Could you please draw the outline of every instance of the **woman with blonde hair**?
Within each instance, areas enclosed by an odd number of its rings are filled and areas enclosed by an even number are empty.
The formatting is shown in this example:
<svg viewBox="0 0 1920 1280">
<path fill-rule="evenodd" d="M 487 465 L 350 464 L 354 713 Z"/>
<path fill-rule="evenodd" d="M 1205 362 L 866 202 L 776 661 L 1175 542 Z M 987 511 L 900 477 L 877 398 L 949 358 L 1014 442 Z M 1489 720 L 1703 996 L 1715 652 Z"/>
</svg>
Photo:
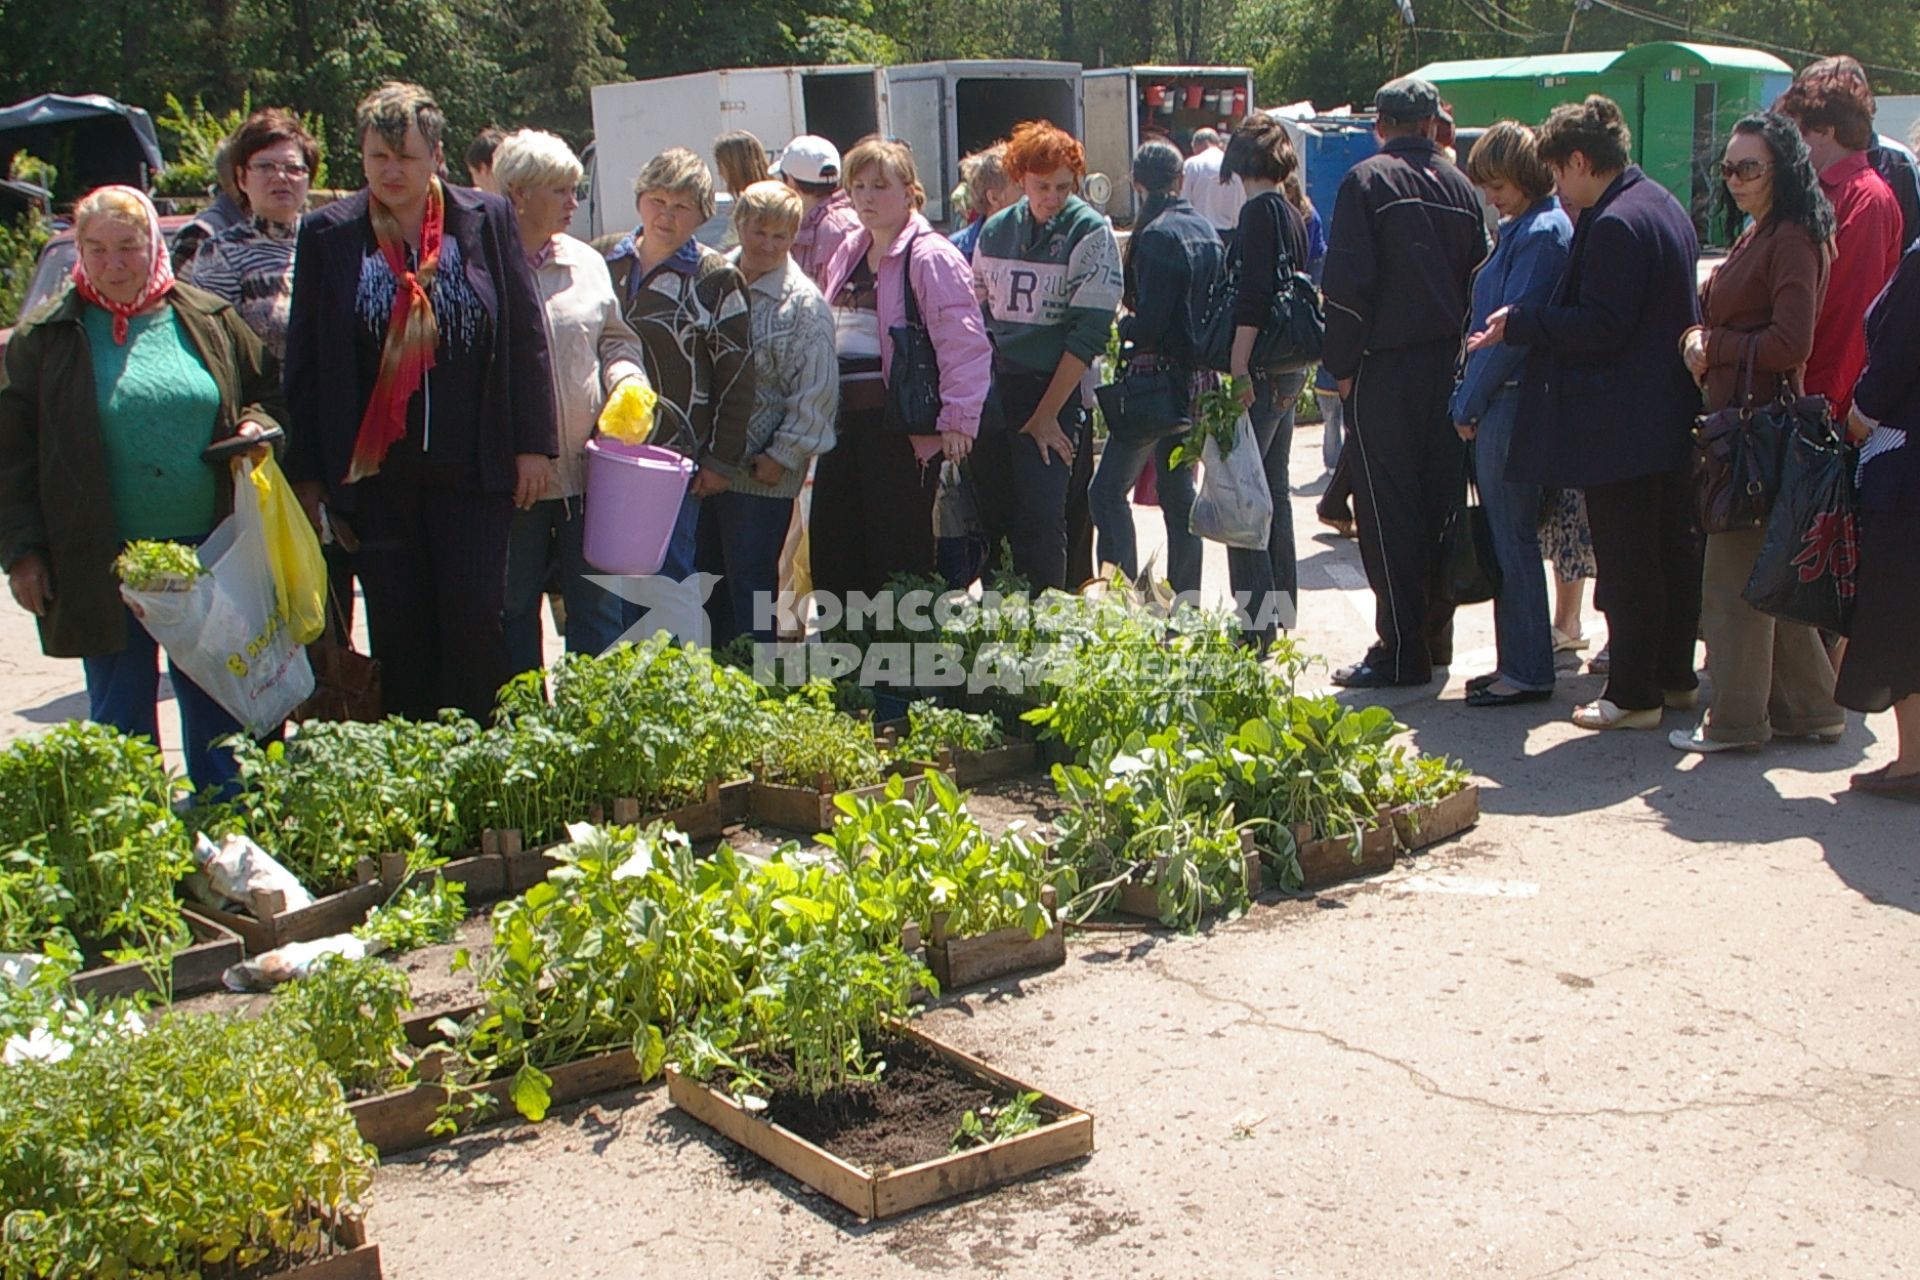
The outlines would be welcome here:
<svg viewBox="0 0 1920 1280">
<path fill-rule="evenodd" d="M 265 347 L 230 304 L 202 290 L 175 283 L 157 213 L 143 192 L 111 185 L 91 191 L 76 207 L 74 225 L 79 251 L 70 288 L 52 308 L 21 324 L 7 347 L 0 391 L 0 560 L 16 603 L 36 617 L 45 655 L 82 659 L 91 719 L 157 743 L 158 646 L 120 598 L 112 564 L 124 545 L 136 539 L 199 543 L 233 510 L 234 480 L 231 465 L 202 458 L 209 446 L 236 436 L 255 436 L 287 420 L 281 389 Z M 189 776 L 199 787 L 221 787 L 236 776 L 231 753 L 212 744 L 240 728 L 234 718 L 176 668 L 171 671 Z"/>
<path fill-rule="evenodd" d="M 925 196 L 909 146 L 871 137 L 855 146 L 846 158 L 843 180 L 862 229 L 842 243 L 829 264 L 826 296 L 832 308 L 840 387 L 840 407 L 834 448 L 818 460 L 812 505 L 811 558 L 815 587 L 832 593 L 876 592 L 895 574 L 932 574 L 936 565 L 932 512 L 940 471 L 935 458 L 958 462 L 971 453 L 990 377 L 991 353 L 965 259 L 920 214 Z M 918 435 L 887 419 L 888 388 L 895 371 L 892 331 L 906 324 L 909 296 L 930 337 L 937 363 L 940 408 L 933 432 Z"/>
<path fill-rule="evenodd" d="M 515 512 L 509 542 L 503 623 L 515 673 L 543 665 L 539 605 L 550 567 L 558 568 L 558 589 L 564 602 L 565 641 L 568 652 L 598 654 L 616 642 L 624 626 L 621 598 L 587 579 L 596 571 L 584 560 L 585 448 L 608 396 L 625 381 L 645 382 L 640 340 L 625 320 L 605 262 L 591 247 L 565 233 L 576 207 L 583 166 L 564 141 L 551 133 L 523 129 L 505 137 L 494 151 L 492 177 L 499 191 L 514 207 L 522 246 L 542 300 L 559 434 L 559 454 L 552 484 L 529 505 Z"/>
</svg>

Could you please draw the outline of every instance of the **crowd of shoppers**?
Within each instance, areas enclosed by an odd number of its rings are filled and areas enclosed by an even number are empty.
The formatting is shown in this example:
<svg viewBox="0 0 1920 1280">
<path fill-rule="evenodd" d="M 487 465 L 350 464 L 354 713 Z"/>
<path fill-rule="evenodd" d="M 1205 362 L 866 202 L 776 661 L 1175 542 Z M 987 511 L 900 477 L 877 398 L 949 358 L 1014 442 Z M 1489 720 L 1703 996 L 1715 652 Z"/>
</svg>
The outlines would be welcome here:
<svg viewBox="0 0 1920 1280">
<path fill-rule="evenodd" d="M 1456 163 L 1450 112 L 1430 83 L 1402 77 L 1376 93 L 1378 152 L 1347 173 L 1327 214 L 1309 203 L 1287 128 L 1264 113 L 1192 137 L 1192 155 L 1154 138 L 1132 157 L 1135 217 L 1124 254 L 1108 219 L 1082 196 L 1084 149 L 1059 126 L 1035 120 L 962 162 L 966 201 L 951 238 L 932 228 L 912 148 L 873 136 L 849 150 L 807 134 L 772 153 L 749 133 L 714 140 L 715 175 L 693 150 L 663 150 L 636 176 L 634 228 L 591 247 L 569 235 L 584 169 L 560 137 L 488 129 L 464 153 L 472 188 L 447 179 L 442 112 L 418 85 L 382 85 L 357 111 L 364 189 L 309 211 L 318 144 L 286 110 L 256 111 L 221 149 L 221 201 L 168 247 L 150 201 L 125 187 L 96 190 L 77 207 L 74 289 L 14 334 L 0 391 L 0 561 L 50 654 L 84 658 L 93 718 L 153 735 L 158 651 L 113 589 L 110 561 L 128 539 L 202 540 L 232 506 L 231 475 L 199 458 L 213 441 L 285 427 L 284 466 L 328 547 L 337 606 L 358 578 L 388 711 L 425 718 L 446 707 L 485 717 L 503 680 L 542 665 L 540 599 L 551 591 L 569 652 L 602 652 L 638 618 L 585 558 L 585 457 L 604 405 L 628 382 L 655 393 L 652 442 L 686 457 L 692 477 L 673 522 L 661 576 L 718 575 L 708 606 L 715 642 L 773 639 L 771 607 L 805 529 L 813 587 L 840 595 L 878 592 L 896 575 L 953 575 L 933 536 L 941 481 L 969 480 L 987 561 L 957 575 L 1015 575 L 1033 590 L 1079 587 L 1100 564 L 1141 575 L 1130 494 L 1146 472 L 1166 522 L 1165 576 L 1177 594 L 1200 590 L 1192 469 L 1171 467 L 1171 436 L 1108 439 L 1096 473 L 1089 389 L 1117 319 L 1118 374 L 1166 376 L 1192 413 L 1225 380 L 1274 502 L 1265 549 L 1228 548 L 1229 577 L 1256 646 L 1295 624 L 1299 592 L 1288 466 L 1294 410 L 1314 369 L 1256 360 L 1277 292 L 1299 274 L 1324 290 L 1326 337 L 1316 381 L 1330 484 L 1320 515 L 1356 537 L 1376 605 L 1373 644 L 1333 678 L 1352 689 L 1427 683 L 1453 659 L 1453 603 L 1439 581 L 1442 528 L 1474 478 L 1499 567 L 1495 670 L 1466 681 L 1470 707 L 1549 701 L 1558 655 L 1583 648 L 1582 582 L 1607 620 L 1603 691 L 1572 713 L 1585 729 L 1646 729 L 1699 700 L 1695 643 L 1704 638 L 1713 701 L 1672 746 L 1703 754 L 1844 735 L 1844 708 L 1896 711 L 1901 753 L 1858 789 L 1920 796 L 1920 658 L 1910 556 L 1920 499 L 1907 432 L 1920 427 L 1920 271 L 1912 253 L 1920 191 L 1911 159 L 1873 132 L 1873 94 L 1855 60 L 1817 61 L 1726 139 L 1718 198 L 1734 246 L 1702 286 L 1689 214 L 1632 162 L 1633 139 L 1618 105 L 1599 95 L 1556 108 L 1540 126 L 1499 121 Z M 1823 397 L 1854 444 L 1860 499 L 1858 614 L 1848 645 L 1745 602 L 1765 531 L 1699 532 L 1692 425 L 1700 414 L 1801 394 Z M 228 782 L 230 717 L 176 672 L 190 773 L 203 785 Z M 1203 330 L 1224 281 L 1232 283 L 1230 354 L 1210 369 Z M 924 377 L 938 396 L 923 421 L 903 409 Z"/>
</svg>

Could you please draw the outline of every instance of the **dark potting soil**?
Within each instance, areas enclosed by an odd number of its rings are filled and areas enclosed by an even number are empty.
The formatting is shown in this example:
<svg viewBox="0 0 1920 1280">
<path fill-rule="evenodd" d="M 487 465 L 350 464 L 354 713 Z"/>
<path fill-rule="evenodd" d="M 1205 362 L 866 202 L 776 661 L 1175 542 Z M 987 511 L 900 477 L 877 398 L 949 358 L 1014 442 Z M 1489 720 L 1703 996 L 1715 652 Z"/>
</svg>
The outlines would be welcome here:
<svg viewBox="0 0 1920 1280">
<path fill-rule="evenodd" d="M 775 1088 L 765 1117 L 853 1165 L 877 1173 L 947 1156 L 964 1113 L 1007 1101 L 1013 1094 L 993 1087 L 913 1040 L 895 1039 L 873 1046 L 887 1065 L 877 1082 L 851 1082 L 814 1099 L 779 1085 L 787 1070 L 779 1063 L 767 1075 Z M 1048 1122 L 1058 1117 L 1047 1111 Z"/>
</svg>

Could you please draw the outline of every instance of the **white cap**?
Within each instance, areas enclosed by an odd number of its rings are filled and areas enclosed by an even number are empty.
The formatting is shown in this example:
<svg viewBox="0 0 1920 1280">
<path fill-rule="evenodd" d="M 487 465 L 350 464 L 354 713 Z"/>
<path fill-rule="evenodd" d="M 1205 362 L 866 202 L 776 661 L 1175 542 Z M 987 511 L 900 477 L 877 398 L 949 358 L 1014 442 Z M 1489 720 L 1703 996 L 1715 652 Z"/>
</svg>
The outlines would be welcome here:
<svg viewBox="0 0 1920 1280">
<path fill-rule="evenodd" d="M 832 142 L 815 135 L 800 135 L 789 141 L 775 167 L 776 173 L 803 183 L 818 184 L 831 184 L 840 181 L 841 155 Z"/>
</svg>

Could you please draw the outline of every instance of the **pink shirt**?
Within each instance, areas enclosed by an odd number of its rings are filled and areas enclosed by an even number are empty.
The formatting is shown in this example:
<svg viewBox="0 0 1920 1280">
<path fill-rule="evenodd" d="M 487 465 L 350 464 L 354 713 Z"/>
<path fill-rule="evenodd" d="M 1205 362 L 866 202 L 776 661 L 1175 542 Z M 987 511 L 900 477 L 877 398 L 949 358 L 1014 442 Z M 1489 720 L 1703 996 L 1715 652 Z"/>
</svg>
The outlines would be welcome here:
<svg viewBox="0 0 1920 1280">
<path fill-rule="evenodd" d="M 945 237 L 933 231 L 923 216 L 916 212 L 892 243 L 877 272 L 876 289 L 883 379 L 890 377 L 892 346 L 888 330 L 905 322 L 905 286 L 910 278 L 922 320 L 929 330 L 938 363 L 942 405 L 938 429 L 977 436 L 980 414 L 992 379 L 992 350 L 973 288 L 971 266 Z M 831 301 L 873 244 L 871 234 L 863 227 L 840 243 L 827 269 L 828 284 L 823 291 Z M 911 443 L 920 462 L 927 462 L 943 449 L 939 436 L 912 436 Z M 913 244 L 911 271 L 905 271 L 908 244 Z"/>
<path fill-rule="evenodd" d="M 807 213 L 794 237 L 790 252 L 793 259 L 807 276 L 824 292 L 828 265 L 843 241 L 860 230 L 861 226 L 845 192 L 837 190 Z"/>
</svg>

